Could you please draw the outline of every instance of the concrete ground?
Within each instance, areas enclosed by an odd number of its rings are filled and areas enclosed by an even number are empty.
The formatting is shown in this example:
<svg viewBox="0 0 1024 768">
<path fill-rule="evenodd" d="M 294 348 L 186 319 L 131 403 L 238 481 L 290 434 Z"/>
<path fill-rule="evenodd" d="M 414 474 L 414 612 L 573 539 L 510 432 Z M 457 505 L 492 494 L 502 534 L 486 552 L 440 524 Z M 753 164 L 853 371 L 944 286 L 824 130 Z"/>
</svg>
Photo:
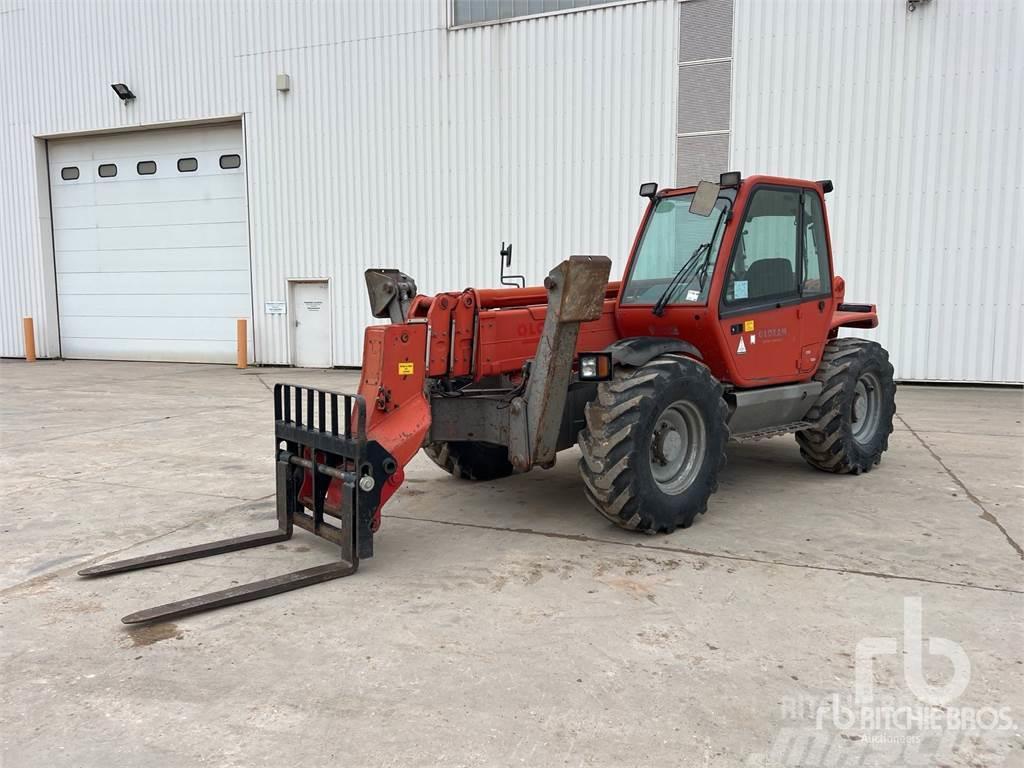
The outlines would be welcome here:
<svg viewBox="0 0 1024 768">
<path fill-rule="evenodd" d="M 273 515 L 271 384 L 280 379 L 354 390 L 355 374 L 168 364 L 8 361 L 0 365 L 3 521 L 0 525 L 0 746 L 3 766 L 638 765 L 1024 765 L 1023 734 L 985 712 L 1020 720 L 1024 702 L 1022 393 L 1018 390 L 900 387 L 896 428 L 882 466 L 862 477 L 828 476 L 805 466 L 791 437 L 734 446 L 710 511 L 690 529 L 666 536 L 637 536 L 613 528 L 585 503 L 572 451 L 553 469 L 477 485 L 450 479 L 420 454 L 386 512 L 373 559 L 351 578 L 168 623 L 129 630 L 118 618 L 137 609 L 330 560 L 334 548 L 302 531 L 284 544 L 97 580 L 76 577 L 82 566 L 268 527 Z M 966 684 L 943 698 L 940 713 L 956 712 L 959 724 L 923 731 L 920 718 L 886 730 L 836 707 L 854 701 L 855 673 L 866 665 L 875 707 L 921 712 L 923 685 Z M 954 641 L 922 646 L 915 634 L 915 598 L 920 598 L 924 636 Z M 875 658 L 857 662 L 858 644 Z"/>
</svg>

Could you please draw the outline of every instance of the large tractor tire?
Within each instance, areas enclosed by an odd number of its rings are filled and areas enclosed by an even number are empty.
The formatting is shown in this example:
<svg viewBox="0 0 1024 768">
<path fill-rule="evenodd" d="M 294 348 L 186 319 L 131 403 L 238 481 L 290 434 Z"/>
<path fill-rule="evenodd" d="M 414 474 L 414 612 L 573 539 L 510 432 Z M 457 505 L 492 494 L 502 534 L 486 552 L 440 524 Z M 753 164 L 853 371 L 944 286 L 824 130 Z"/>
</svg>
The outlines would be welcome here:
<svg viewBox="0 0 1024 768">
<path fill-rule="evenodd" d="M 506 447 L 475 441 L 453 441 L 451 442 L 432 442 L 424 445 L 424 451 L 437 465 L 455 477 L 461 479 L 480 481 L 494 480 L 511 475 L 513 471 Z"/>
<path fill-rule="evenodd" d="M 870 470 L 881 461 L 882 454 L 887 450 L 895 411 L 895 387 L 892 367 L 886 350 L 877 343 L 858 338 L 842 338 L 829 341 L 825 348 L 821 364 L 814 378 L 823 384 L 823 390 L 805 419 L 813 423 L 814 427 L 795 433 L 802 456 L 811 465 L 823 471 L 842 474 L 859 474 Z"/>
<path fill-rule="evenodd" d="M 582 455 L 579 466 L 588 499 L 608 520 L 625 529 L 654 533 L 689 527 L 698 513 L 705 513 L 709 497 L 716 491 L 719 471 L 724 468 L 729 431 L 727 424 L 728 410 L 722 396 L 722 387 L 705 365 L 688 358 L 664 355 L 636 369 L 620 369 L 613 380 L 599 384 L 597 398 L 586 405 L 586 425 L 578 440 Z"/>
</svg>

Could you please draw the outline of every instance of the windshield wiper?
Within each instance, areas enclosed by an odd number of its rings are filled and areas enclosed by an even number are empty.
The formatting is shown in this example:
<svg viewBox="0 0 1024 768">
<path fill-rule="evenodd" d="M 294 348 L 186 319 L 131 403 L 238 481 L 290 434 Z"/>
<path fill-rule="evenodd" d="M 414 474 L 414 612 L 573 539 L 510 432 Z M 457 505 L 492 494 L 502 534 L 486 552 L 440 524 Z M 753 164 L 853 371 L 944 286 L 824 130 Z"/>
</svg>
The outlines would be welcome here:
<svg viewBox="0 0 1024 768">
<path fill-rule="evenodd" d="M 698 282 L 701 292 L 704 289 L 707 278 L 707 273 L 710 262 L 710 258 L 706 258 L 698 272 Z"/>
<path fill-rule="evenodd" d="M 688 274 L 696 265 L 702 253 L 705 249 L 710 252 L 711 242 L 699 244 L 692 253 L 690 257 L 675 274 L 652 308 L 652 315 L 662 316 L 669 301 L 686 277 L 688 283 Z"/>
</svg>

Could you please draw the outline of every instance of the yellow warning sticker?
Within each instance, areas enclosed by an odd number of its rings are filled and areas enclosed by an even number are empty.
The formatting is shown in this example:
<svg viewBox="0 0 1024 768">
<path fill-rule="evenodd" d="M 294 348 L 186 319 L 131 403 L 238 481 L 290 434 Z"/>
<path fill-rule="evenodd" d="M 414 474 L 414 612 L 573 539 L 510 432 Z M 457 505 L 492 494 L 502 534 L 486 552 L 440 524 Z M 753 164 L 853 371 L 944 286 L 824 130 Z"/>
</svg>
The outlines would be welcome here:
<svg viewBox="0 0 1024 768">
<path fill-rule="evenodd" d="M 745 320 L 743 326 L 743 332 L 751 332 L 755 331 L 755 320 Z"/>
<path fill-rule="evenodd" d="M 398 367 L 398 374 L 402 376 L 414 375 L 414 362 L 399 362 Z"/>
</svg>

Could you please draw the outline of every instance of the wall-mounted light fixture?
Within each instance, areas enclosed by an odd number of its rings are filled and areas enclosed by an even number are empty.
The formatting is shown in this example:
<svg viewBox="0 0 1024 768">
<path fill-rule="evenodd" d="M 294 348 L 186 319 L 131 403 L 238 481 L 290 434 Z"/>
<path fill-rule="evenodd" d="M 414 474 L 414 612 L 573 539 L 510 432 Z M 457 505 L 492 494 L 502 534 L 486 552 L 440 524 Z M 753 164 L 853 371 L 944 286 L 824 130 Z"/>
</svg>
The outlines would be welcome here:
<svg viewBox="0 0 1024 768">
<path fill-rule="evenodd" d="M 931 1 L 929 0 L 907 0 L 907 10 L 912 13 L 916 10 L 918 6 Z"/>
<path fill-rule="evenodd" d="M 291 79 L 290 75 L 282 73 L 276 76 L 276 88 L 279 92 L 286 93 L 291 89 Z"/>
<path fill-rule="evenodd" d="M 130 101 L 136 99 L 135 95 L 125 83 L 116 83 L 111 85 L 111 87 L 122 101 L 126 104 Z"/>
</svg>

